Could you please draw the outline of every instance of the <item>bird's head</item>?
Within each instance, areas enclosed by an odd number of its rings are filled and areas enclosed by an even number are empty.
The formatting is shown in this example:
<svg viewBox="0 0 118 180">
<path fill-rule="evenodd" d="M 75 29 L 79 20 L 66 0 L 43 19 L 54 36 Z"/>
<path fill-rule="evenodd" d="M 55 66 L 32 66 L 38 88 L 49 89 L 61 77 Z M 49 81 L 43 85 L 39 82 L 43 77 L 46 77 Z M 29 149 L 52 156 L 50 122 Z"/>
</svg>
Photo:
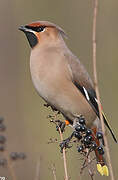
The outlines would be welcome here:
<svg viewBox="0 0 118 180">
<path fill-rule="evenodd" d="M 32 48 L 33 48 L 38 44 L 42 44 L 54 42 L 58 41 L 61 36 L 66 36 L 65 31 L 64 33 L 63 29 L 56 25 L 52 23 L 45 21 L 38 21 L 36 22 L 35 22 L 22 26 L 19 27 L 19 30 L 23 31 L 25 34 L 28 40 L 31 47 Z"/>
</svg>

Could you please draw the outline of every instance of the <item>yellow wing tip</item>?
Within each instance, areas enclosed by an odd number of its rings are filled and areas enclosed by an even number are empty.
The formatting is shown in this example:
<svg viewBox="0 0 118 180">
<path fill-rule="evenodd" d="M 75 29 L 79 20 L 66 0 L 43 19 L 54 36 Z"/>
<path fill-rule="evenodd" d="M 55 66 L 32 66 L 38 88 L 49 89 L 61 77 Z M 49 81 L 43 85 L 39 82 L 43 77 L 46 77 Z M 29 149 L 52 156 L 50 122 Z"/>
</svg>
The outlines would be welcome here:
<svg viewBox="0 0 118 180">
<path fill-rule="evenodd" d="M 109 174 L 108 167 L 106 165 L 102 166 L 100 166 L 102 165 L 98 163 L 97 165 L 97 169 L 99 173 L 103 176 L 103 175 L 108 176 L 109 176 Z"/>
</svg>

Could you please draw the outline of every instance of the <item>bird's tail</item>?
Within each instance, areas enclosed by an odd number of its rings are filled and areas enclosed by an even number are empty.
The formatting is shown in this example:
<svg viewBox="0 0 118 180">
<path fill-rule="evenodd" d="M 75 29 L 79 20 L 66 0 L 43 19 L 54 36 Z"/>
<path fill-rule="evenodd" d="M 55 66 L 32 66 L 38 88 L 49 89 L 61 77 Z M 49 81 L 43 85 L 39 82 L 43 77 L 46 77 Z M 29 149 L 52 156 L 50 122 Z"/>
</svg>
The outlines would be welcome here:
<svg viewBox="0 0 118 180">
<path fill-rule="evenodd" d="M 98 148 L 94 150 L 95 152 L 97 163 L 97 169 L 99 173 L 103 176 L 103 175 L 108 176 L 109 176 L 109 173 L 108 168 L 106 164 L 106 161 L 103 155 L 104 153 L 102 152 L 104 152 L 102 149 L 101 154 L 98 150 Z M 101 146 L 103 142 L 97 139 L 96 136 L 97 131 L 97 127 L 93 127 L 95 128 L 92 128 L 93 132 L 93 138 L 97 145 L 97 147 L 103 147 Z"/>
<path fill-rule="evenodd" d="M 106 125 L 110 132 L 115 142 L 117 143 L 117 140 L 109 124 L 105 115 L 103 111 L 102 112 L 102 113 L 105 125 Z"/>
</svg>

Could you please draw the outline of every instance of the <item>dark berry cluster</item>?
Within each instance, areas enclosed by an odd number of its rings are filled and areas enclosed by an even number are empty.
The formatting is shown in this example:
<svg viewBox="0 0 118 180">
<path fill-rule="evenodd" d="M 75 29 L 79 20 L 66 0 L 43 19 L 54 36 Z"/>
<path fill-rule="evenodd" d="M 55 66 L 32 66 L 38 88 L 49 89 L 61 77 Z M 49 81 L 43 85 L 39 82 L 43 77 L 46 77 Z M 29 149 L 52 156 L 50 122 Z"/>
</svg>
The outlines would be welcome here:
<svg viewBox="0 0 118 180">
<path fill-rule="evenodd" d="M 84 152 L 82 153 L 86 152 L 86 148 L 87 148 L 91 151 L 95 150 L 98 151 L 99 154 L 102 155 L 104 154 L 104 151 L 102 146 L 99 146 L 100 143 L 98 142 L 101 141 L 103 145 L 104 144 L 103 137 L 102 133 L 101 132 L 97 132 L 95 135 L 94 132 L 86 126 L 85 118 L 82 116 L 81 115 L 78 119 L 74 128 L 75 129 L 73 133 L 66 139 L 61 142 L 59 146 L 60 146 L 61 150 L 62 153 L 63 151 L 63 149 L 70 148 L 72 147 L 72 143 L 75 142 L 80 142 L 80 146 L 78 146 L 78 152 Z M 54 123 L 56 126 L 56 130 L 59 131 L 59 127 L 62 133 L 63 133 L 65 129 L 65 123 L 59 120 L 54 120 L 53 116 L 50 115 L 48 118 L 51 118 L 50 122 Z M 76 139 L 75 141 L 71 141 L 72 139 L 74 136 Z M 71 146 L 70 143 L 70 141 L 71 142 Z M 99 143 L 96 143 L 97 142 Z"/>
<path fill-rule="evenodd" d="M 97 150 L 100 155 L 103 155 L 104 153 L 103 147 L 100 146 L 95 142 L 101 139 L 103 142 L 103 136 L 101 132 L 97 132 L 95 135 L 93 131 L 92 133 L 92 130 L 87 128 L 86 126 L 85 119 L 82 117 L 80 117 L 78 121 L 79 122 L 78 125 L 75 126 L 74 136 L 79 140 L 82 140 L 80 141 L 81 143 L 81 144 L 78 148 L 78 152 L 84 152 L 86 148 L 88 148 L 92 151 L 93 150 Z"/>
<path fill-rule="evenodd" d="M 2 117 L 0 117 L 0 151 L 1 153 L 5 151 L 7 151 L 6 145 L 7 139 L 3 133 L 5 132 L 6 128 L 5 124 L 4 123 L 4 118 Z M 13 160 L 19 160 L 17 159 L 21 160 L 19 159 L 23 160 L 27 158 L 26 157 L 25 153 L 21 152 L 11 152 L 9 155 L 10 159 Z M 7 160 L 4 156 L 4 158 L 1 158 L 0 161 L 0 166 L 4 166 L 3 167 L 7 165 Z M 5 155 L 3 154 L 2 154 L 3 156 Z"/>
</svg>

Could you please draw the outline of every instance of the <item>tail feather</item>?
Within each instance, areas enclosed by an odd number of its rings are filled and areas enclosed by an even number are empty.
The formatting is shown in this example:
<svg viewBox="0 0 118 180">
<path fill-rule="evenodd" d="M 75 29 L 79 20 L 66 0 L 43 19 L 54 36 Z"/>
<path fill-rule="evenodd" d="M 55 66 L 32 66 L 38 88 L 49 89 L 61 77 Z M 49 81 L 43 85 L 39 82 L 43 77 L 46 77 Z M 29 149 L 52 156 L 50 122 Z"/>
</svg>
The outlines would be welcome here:
<svg viewBox="0 0 118 180">
<path fill-rule="evenodd" d="M 102 155 L 101 156 L 96 148 L 94 151 L 96 156 L 97 164 L 97 170 L 103 177 L 103 175 L 108 176 L 109 176 L 109 171 L 107 166 L 106 163 L 105 157 Z M 98 128 L 94 127 L 92 128 L 93 132 L 92 136 L 97 145 L 97 146 L 101 146 L 102 142 L 96 138 L 97 129 Z"/>
<path fill-rule="evenodd" d="M 117 143 L 117 140 L 108 122 L 104 113 L 102 112 L 105 125 L 106 125 L 110 132 L 115 142 Z"/>
</svg>

